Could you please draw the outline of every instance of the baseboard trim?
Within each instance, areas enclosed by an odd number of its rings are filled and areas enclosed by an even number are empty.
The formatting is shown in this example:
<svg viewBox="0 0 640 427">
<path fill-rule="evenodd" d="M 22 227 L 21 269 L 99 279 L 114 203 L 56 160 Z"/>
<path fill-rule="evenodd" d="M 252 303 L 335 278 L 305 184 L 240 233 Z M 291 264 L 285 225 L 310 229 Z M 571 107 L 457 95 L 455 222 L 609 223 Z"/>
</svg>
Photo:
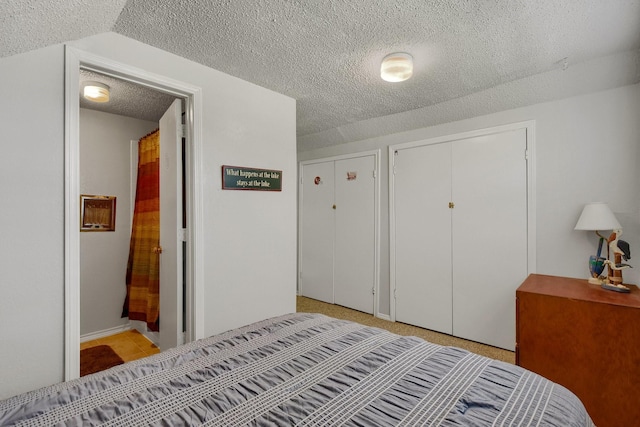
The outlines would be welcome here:
<svg viewBox="0 0 640 427">
<path fill-rule="evenodd" d="M 112 335 L 132 329 L 130 323 L 125 324 L 111 328 L 82 335 L 80 337 L 80 343 L 97 339 Z"/>
<path fill-rule="evenodd" d="M 141 334 L 152 343 L 157 346 L 159 346 L 159 332 L 150 331 L 147 327 L 146 322 L 137 320 L 130 320 L 130 325 L 131 329 L 135 329 L 137 331 Z M 184 343 L 184 333 L 182 339 L 183 339 L 182 343 Z"/>
</svg>

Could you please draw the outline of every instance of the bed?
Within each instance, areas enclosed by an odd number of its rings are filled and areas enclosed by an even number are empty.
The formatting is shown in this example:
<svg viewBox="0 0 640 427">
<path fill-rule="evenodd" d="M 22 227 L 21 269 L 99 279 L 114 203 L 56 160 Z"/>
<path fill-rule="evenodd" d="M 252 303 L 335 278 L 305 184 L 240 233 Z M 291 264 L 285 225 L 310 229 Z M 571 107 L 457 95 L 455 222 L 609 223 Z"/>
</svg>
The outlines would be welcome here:
<svg viewBox="0 0 640 427">
<path fill-rule="evenodd" d="M 140 426 L 144 425 L 277 426 L 345 425 L 354 426 L 593 426 L 592 422 L 579 399 L 565 388 L 519 367 L 474 354 L 460 348 L 439 346 L 415 337 L 399 336 L 383 330 L 318 314 L 298 313 L 273 318 L 181 346 L 156 355 L 114 367 L 105 371 L 19 395 L 0 402 L 0 425 L 42 426 L 71 425 Z"/>
</svg>

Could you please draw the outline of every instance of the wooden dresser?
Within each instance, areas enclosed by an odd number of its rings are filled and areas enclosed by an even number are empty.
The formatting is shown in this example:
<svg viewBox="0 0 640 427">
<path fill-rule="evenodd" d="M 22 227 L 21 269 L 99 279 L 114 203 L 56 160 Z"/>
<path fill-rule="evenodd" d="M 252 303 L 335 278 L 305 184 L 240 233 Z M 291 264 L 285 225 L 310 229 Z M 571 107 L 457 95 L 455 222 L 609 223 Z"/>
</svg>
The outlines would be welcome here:
<svg viewBox="0 0 640 427">
<path fill-rule="evenodd" d="M 611 427 L 640 425 L 640 290 L 631 284 L 632 292 L 626 294 L 605 290 L 596 285 L 589 284 L 586 279 L 577 279 L 533 274 L 529 276 L 516 291 L 516 363 L 568 388 L 582 400 L 597 427 Z"/>
</svg>

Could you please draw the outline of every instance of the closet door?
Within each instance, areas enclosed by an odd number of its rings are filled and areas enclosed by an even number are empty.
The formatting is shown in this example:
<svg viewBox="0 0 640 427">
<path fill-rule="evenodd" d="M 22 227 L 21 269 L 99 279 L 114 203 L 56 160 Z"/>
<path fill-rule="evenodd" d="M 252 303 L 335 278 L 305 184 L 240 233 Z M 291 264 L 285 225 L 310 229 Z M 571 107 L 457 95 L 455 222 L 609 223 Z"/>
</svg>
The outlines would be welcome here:
<svg viewBox="0 0 640 427">
<path fill-rule="evenodd" d="M 335 303 L 341 305 L 371 314 L 373 313 L 375 274 L 375 181 L 374 175 L 375 165 L 375 156 L 366 156 L 335 161 L 335 228 L 334 287 Z"/>
<path fill-rule="evenodd" d="M 452 199 L 455 203 L 453 214 L 453 335 L 512 350 L 515 345 L 515 290 L 527 275 L 527 199 L 526 130 L 520 129 L 513 131 L 456 141 L 452 144 L 453 172 Z"/>
<path fill-rule="evenodd" d="M 451 144 L 443 143 L 398 150 L 394 154 L 394 201 L 395 231 L 395 268 L 395 290 L 396 320 L 445 333 L 452 334 L 451 213 L 449 206 L 451 199 Z"/>
<path fill-rule="evenodd" d="M 304 165 L 302 169 L 302 194 L 300 222 L 300 295 L 330 303 L 334 303 L 333 284 L 334 222 L 334 161 Z"/>
</svg>

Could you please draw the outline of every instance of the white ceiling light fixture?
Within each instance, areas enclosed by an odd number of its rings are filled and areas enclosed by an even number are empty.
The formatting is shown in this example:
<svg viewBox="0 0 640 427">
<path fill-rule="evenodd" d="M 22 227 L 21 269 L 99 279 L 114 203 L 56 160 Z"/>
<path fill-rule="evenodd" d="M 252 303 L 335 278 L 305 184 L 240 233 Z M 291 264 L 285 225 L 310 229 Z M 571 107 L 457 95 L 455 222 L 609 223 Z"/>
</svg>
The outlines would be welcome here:
<svg viewBox="0 0 640 427">
<path fill-rule="evenodd" d="M 87 100 L 101 103 L 108 102 L 110 98 L 109 86 L 102 83 L 91 81 L 93 82 L 85 82 L 83 89 L 83 95 Z"/>
<path fill-rule="evenodd" d="M 386 81 L 391 82 L 400 82 L 409 79 L 413 73 L 413 59 L 411 55 L 407 53 L 402 53 L 398 52 L 387 55 L 383 60 L 381 66 L 381 78 Z"/>
</svg>

